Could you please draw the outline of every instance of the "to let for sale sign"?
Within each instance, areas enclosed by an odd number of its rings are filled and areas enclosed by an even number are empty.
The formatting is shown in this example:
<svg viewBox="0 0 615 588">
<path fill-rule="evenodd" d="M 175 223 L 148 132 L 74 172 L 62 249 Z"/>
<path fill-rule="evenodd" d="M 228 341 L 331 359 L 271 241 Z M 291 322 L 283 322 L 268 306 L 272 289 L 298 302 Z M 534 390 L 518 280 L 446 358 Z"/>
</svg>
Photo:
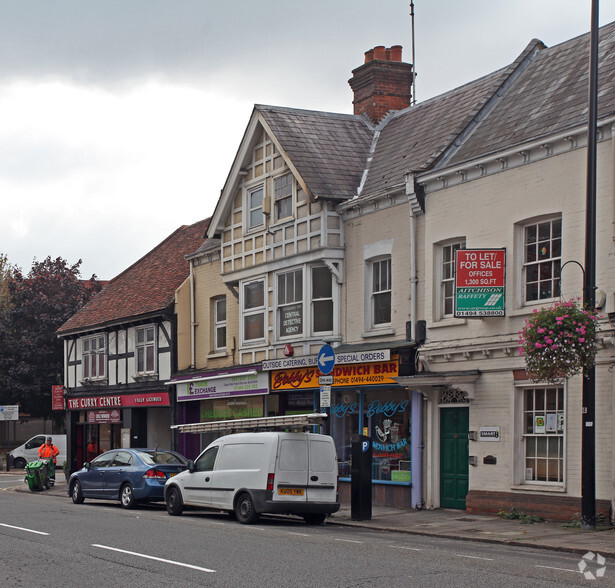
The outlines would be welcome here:
<svg viewBox="0 0 615 588">
<path fill-rule="evenodd" d="M 455 317 L 492 317 L 505 315 L 505 277 L 506 253 L 505 249 L 467 249 L 456 251 L 455 262 Z"/>
</svg>

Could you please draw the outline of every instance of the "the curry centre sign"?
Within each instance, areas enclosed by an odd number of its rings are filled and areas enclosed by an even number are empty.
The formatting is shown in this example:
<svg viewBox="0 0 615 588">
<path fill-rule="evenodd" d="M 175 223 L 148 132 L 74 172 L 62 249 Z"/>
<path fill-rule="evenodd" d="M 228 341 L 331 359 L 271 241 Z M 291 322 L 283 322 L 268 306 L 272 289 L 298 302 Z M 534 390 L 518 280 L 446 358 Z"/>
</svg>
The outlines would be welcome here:
<svg viewBox="0 0 615 588">
<path fill-rule="evenodd" d="M 97 396 L 67 398 L 67 406 L 69 410 L 89 410 L 152 406 L 170 406 L 169 392 L 157 392 L 155 393 L 128 394 Z"/>
<path fill-rule="evenodd" d="M 454 317 L 494 317 L 505 316 L 505 279 L 506 253 L 505 249 L 465 249 L 456 251 L 455 260 L 455 302 Z"/>
</svg>

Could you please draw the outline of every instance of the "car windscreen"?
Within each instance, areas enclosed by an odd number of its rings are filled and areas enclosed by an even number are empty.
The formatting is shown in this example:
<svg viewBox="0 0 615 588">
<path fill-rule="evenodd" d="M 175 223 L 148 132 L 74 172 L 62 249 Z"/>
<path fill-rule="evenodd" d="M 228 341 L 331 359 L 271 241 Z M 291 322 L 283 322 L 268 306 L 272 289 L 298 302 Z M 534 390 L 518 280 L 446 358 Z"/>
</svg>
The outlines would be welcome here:
<svg viewBox="0 0 615 588">
<path fill-rule="evenodd" d="M 166 464 L 177 465 L 186 465 L 187 461 L 180 455 L 166 451 L 139 451 L 138 454 L 145 463 L 149 465 L 162 465 Z"/>
</svg>

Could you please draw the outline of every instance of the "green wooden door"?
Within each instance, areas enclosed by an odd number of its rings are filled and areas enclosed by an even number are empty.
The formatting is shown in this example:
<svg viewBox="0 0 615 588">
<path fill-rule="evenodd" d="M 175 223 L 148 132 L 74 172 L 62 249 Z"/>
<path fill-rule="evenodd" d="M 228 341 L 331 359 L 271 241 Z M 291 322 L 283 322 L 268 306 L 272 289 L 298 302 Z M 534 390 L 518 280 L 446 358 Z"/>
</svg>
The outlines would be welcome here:
<svg viewBox="0 0 615 588">
<path fill-rule="evenodd" d="M 451 508 L 466 509 L 466 496 L 468 492 L 468 456 L 469 408 L 441 408 L 440 416 L 440 506 L 444 508 Z"/>
</svg>

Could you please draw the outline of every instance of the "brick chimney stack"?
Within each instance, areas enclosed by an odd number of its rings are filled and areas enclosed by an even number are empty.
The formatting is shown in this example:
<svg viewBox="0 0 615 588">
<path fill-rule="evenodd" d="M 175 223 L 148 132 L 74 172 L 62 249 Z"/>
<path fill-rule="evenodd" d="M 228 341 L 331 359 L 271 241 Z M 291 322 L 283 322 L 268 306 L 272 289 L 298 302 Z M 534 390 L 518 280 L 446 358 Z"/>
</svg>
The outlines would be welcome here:
<svg viewBox="0 0 615 588">
<path fill-rule="evenodd" d="M 389 48 L 378 46 L 365 52 L 365 63 L 352 71 L 353 77 L 348 81 L 354 93 L 354 114 L 366 113 L 374 123 L 380 122 L 388 112 L 404 109 L 411 104 L 411 88 L 413 76 L 413 65 L 402 62 L 402 46 L 396 45 Z"/>
</svg>

